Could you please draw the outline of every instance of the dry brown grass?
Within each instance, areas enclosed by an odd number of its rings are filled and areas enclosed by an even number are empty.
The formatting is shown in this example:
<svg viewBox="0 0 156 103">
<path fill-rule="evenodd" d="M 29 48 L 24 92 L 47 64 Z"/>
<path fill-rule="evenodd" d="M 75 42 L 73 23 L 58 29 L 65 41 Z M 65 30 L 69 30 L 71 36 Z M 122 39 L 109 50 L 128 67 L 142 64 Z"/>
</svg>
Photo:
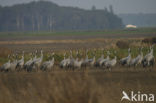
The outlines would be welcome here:
<svg viewBox="0 0 156 103">
<path fill-rule="evenodd" d="M 116 45 L 118 41 L 123 41 L 128 43 L 130 47 L 137 47 L 142 46 L 142 42 L 143 38 L 128 38 L 122 39 L 124 38 L 119 39 L 111 38 L 96 38 L 94 39 L 87 39 L 65 40 L 20 40 L 4 41 L 0 41 L 0 47 L 3 47 L 11 49 L 13 51 L 20 51 L 24 50 L 30 52 L 30 51 L 34 51 L 36 49 L 40 50 L 41 48 L 45 51 L 54 50 L 60 51 L 59 50 L 63 51 L 61 50 L 77 49 L 88 48 L 88 49 L 92 48 L 96 48 L 113 49 L 111 48 L 115 49 L 119 47 Z"/>
<path fill-rule="evenodd" d="M 118 48 L 123 48 L 121 49 L 129 48 L 129 44 L 130 46 L 129 42 L 125 41 L 118 41 L 116 44 Z"/>
<path fill-rule="evenodd" d="M 143 40 L 139 38 L 134 38 L 120 39 L 114 39 L 100 38 L 95 38 L 93 39 L 83 39 L 85 40 L 81 39 L 73 40 L 72 39 L 68 40 L 21 40 L 23 41 L 20 40 L 16 41 L 18 40 L 13 41 L 15 40 L 11 41 L 0 41 L 0 44 L 3 45 L 10 44 L 15 45 L 16 44 L 20 45 L 27 44 L 44 44 L 59 43 L 64 43 L 62 44 L 71 43 L 86 43 L 90 42 L 88 43 L 97 42 L 110 43 L 110 42 L 114 43 L 119 40 L 127 40 L 125 41 L 134 40 Z"/>
<path fill-rule="evenodd" d="M 8 54 L 12 53 L 10 52 L 12 51 L 7 48 L 3 48 L 5 47 L 1 48 L 0 49 L 0 57 L 4 57 L 8 56 Z"/>
<path fill-rule="evenodd" d="M 147 93 L 156 93 L 155 89 L 156 85 L 156 73 L 154 72 L 120 72 L 114 72 L 94 71 L 96 70 L 90 71 L 89 70 L 85 72 L 80 71 L 72 72 L 59 71 L 48 73 L 47 72 L 43 73 L 44 72 L 32 73 L 0 73 L 0 103 L 120 103 L 120 100 L 122 96 L 122 90 L 128 91 L 127 92 L 132 90 L 136 92 L 139 91 Z"/>
</svg>

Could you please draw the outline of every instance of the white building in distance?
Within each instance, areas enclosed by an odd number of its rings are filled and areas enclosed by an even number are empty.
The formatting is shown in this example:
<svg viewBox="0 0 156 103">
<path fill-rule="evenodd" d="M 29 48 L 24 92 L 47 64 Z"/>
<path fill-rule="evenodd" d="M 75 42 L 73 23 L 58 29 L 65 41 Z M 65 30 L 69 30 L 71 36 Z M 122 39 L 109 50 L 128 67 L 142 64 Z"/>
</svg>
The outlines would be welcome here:
<svg viewBox="0 0 156 103">
<path fill-rule="evenodd" d="M 138 26 L 129 24 L 125 26 L 127 27 L 125 28 L 138 28 L 136 27 Z"/>
</svg>

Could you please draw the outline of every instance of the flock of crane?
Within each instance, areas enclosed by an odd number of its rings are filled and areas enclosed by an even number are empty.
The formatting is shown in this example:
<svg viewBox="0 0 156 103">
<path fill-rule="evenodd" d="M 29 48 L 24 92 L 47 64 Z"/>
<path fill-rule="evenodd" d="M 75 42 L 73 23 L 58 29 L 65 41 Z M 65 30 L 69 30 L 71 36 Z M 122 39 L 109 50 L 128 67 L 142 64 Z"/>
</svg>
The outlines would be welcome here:
<svg viewBox="0 0 156 103">
<path fill-rule="evenodd" d="M 74 69 L 78 68 L 95 67 L 99 67 L 107 69 L 110 69 L 117 65 L 117 62 L 119 65 L 126 66 L 132 66 L 137 67 L 135 66 L 141 65 L 144 67 L 154 66 L 155 60 L 155 58 L 153 54 L 153 46 L 151 46 L 148 53 L 144 56 L 143 55 L 142 48 L 139 49 L 139 53 L 137 57 L 133 58 L 131 56 L 131 50 L 129 47 L 128 52 L 128 56 L 123 58 L 118 61 L 117 60 L 117 56 L 113 56 L 115 57 L 112 59 L 110 57 L 110 53 L 108 50 L 106 58 L 104 58 L 104 54 L 101 54 L 101 57 L 96 60 L 96 58 L 94 54 L 93 58 L 88 58 L 88 51 L 87 49 L 85 53 L 86 57 L 84 58 L 79 59 L 78 56 L 80 54 L 78 50 L 76 53 L 77 57 L 75 58 L 74 59 L 72 51 L 70 51 L 70 55 L 67 57 L 66 53 L 64 53 L 64 59 L 59 63 L 59 67 L 63 69 Z M 8 62 L 4 64 L 0 67 L 0 71 L 17 71 L 24 70 L 30 72 L 36 70 L 48 71 L 53 69 L 55 64 L 55 59 L 54 57 L 55 53 L 52 53 L 52 57 L 50 60 L 43 62 L 43 52 L 41 49 L 41 52 L 40 57 L 37 57 L 37 52 L 32 55 L 32 56 L 29 60 L 25 62 L 24 59 L 24 51 L 23 53 L 20 60 L 17 60 L 16 55 L 13 55 L 13 60 L 8 59 L 10 60 Z M 116 55 L 116 51 L 114 51 L 115 53 Z"/>
</svg>

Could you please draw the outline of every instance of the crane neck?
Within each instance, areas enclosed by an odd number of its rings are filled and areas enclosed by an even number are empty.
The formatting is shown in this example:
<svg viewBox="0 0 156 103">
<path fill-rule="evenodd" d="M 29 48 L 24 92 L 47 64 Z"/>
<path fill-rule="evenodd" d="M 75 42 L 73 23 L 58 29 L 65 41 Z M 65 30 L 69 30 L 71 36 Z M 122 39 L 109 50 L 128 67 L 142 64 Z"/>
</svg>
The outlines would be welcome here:
<svg viewBox="0 0 156 103">
<path fill-rule="evenodd" d="M 107 59 L 109 59 L 109 55 L 107 55 Z"/>
<path fill-rule="evenodd" d="M 116 55 L 114 59 L 116 60 L 117 59 Z"/>
<path fill-rule="evenodd" d="M 104 55 L 102 53 L 101 58 L 104 58 Z"/>
<path fill-rule="evenodd" d="M 86 59 L 88 59 L 88 55 L 86 55 Z"/>
<path fill-rule="evenodd" d="M 24 57 L 22 54 L 22 59 L 23 61 Z"/>
<path fill-rule="evenodd" d="M 153 55 L 153 49 L 152 47 L 150 54 Z"/>
<path fill-rule="evenodd" d="M 54 56 L 51 61 L 52 63 L 54 60 Z"/>
<path fill-rule="evenodd" d="M 9 64 L 10 62 L 10 58 L 8 62 Z"/>
<path fill-rule="evenodd" d="M 131 52 L 129 50 L 128 55 L 129 56 L 131 56 Z"/>
<path fill-rule="evenodd" d="M 41 58 L 43 58 L 43 53 L 41 49 Z"/>
</svg>

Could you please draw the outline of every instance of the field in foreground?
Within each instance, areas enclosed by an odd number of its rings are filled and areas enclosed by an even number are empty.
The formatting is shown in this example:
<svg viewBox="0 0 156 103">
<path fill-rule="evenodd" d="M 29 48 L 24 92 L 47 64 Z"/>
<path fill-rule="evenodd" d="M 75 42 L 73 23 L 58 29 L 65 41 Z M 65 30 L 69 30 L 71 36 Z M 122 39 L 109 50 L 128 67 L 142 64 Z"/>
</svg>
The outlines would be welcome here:
<svg viewBox="0 0 156 103">
<path fill-rule="evenodd" d="M 26 73 L 22 72 L 18 73 L 0 73 L 0 103 L 119 103 L 121 102 L 122 92 L 123 90 L 129 93 L 133 91 L 137 93 L 139 91 L 142 93 L 149 93 L 156 94 L 155 88 L 156 86 L 156 72 L 154 71 L 124 71 L 120 72 L 112 71 L 113 72 L 106 71 L 102 71 L 88 70 L 84 72 L 82 71 L 69 72 L 61 71 L 54 71 L 49 73 L 45 72 L 31 73 Z M 124 101 L 124 103 L 128 103 L 128 101 Z"/>
</svg>

